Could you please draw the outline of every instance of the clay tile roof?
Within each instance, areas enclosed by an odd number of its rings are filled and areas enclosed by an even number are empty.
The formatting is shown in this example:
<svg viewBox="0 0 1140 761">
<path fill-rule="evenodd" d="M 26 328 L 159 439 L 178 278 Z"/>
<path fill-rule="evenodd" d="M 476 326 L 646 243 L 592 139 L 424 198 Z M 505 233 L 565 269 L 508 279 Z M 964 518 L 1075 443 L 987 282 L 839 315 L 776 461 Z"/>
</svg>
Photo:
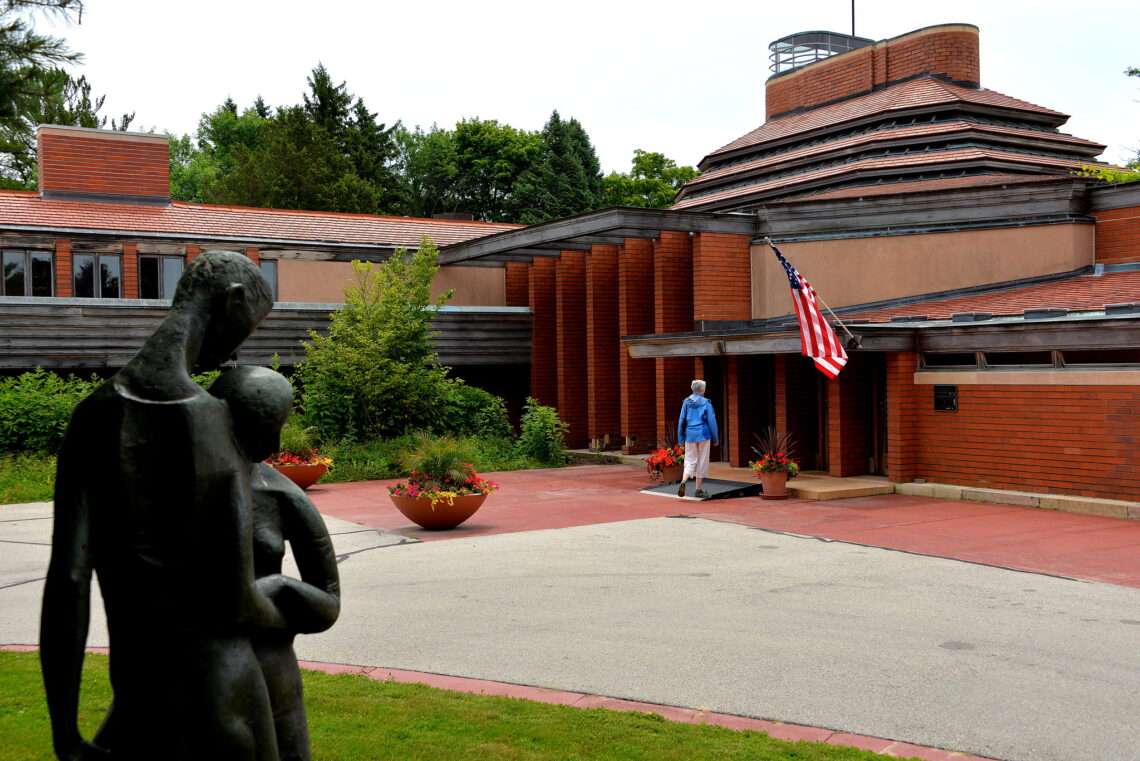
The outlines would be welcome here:
<svg viewBox="0 0 1140 761">
<path fill-rule="evenodd" d="M 961 103 L 989 106 L 1052 117 L 1059 124 L 1067 120 L 1068 115 L 987 89 L 976 90 L 957 86 L 928 77 L 924 77 L 887 88 L 881 91 L 804 112 L 770 120 L 751 132 L 709 154 L 706 161 L 722 154 L 768 141 L 831 126 L 877 114 L 940 105 Z"/>
<path fill-rule="evenodd" d="M 406 246 L 417 246 L 425 235 L 441 246 L 516 228 L 513 224 L 441 220 L 338 213 L 250 208 L 173 202 L 167 206 L 150 206 L 65 200 L 45 200 L 35 192 L 0 191 L 0 226 L 67 228 L 247 239 L 266 239 Z"/>
<path fill-rule="evenodd" d="M 874 322 L 886 322 L 893 316 L 909 316 L 926 315 L 931 319 L 949 319 L 955 312 L 987 312 L 997 315 L 1021 315 L 1025 309 L 1051 307 L 1068 309 L 1072 311 L 1095 311 L 1103 309 L 1105 304 L 1140 301 L 1140 271 L 1105 273 L 1101 276 L 1081 275 L 1054 282 L 957 297 L 932 300 L 914 304 L 844 314 L 842 319 L 865 319 Z"/>
<path fill-rule="evenodd" d="M 903 155 L 842 163 L 832 166 L 744 185 L 695 197 L 686 197 L 674 204 L 671 209 L 681 209 L 744 198 L 768 191 L 778 191 L 785 195 L 797 192 L 797 188 L 831 178 L 839 178 L 845 175 L 857 176 L 859 173 L 872 170 L 955 171 L 955 165 L 975 163 L 985 160 L 995 160 L 1024 165 L 1031 170 L 1045 168 L 1064 173 L 1090 162 L 1073 159 L 1063 159 L 989 149 L 970 148 L 959 150 L 928 152 L 920 151 Z"/>
<path fill-rule="evenodd" d="M 1013 185 L 1049 181 L 1071 181 L 1073 177 L 1065 175 L 1033 175 L 996 174 L 992 175 L 974 175 L 926 180 L 884 183 L 880 185 L 869 185 L 846 188 L 792 198 L 778 200 L 769 203 L 796 203 L 857 197 L 904 194 L 1003 185 Z"/>
<path fill-rule="evenodd" d="M 730 176 L 778 165 L 803 160 L 811 157 L 883 142 L 918 141 L 972 132 L 981 134 L 1024 138 L 1035 141 L 1059 143 L 1062 150 L 1067 146 L 1084 147 L 1099 153 L 1105 149 L 1104 145 L 1067 135 L 1030 130 L 979 124 L 963 121 L 954 121 L 935 124 L 924 124 L 876 131 L 821 143 L 732 166 L 706 172 L 685 185 L 687 189 Z"/>
</svg>

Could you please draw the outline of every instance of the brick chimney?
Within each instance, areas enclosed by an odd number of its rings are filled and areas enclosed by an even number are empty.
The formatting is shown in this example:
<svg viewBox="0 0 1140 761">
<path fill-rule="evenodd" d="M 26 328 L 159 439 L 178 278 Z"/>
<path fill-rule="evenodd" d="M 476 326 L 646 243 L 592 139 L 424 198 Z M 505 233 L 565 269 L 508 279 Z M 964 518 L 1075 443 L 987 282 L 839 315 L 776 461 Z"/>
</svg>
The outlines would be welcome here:
<svg viewBox="0 0 1140 761">
<path fill-rule="evenodd" d="M 72 199 L 124 203 L 164 205 L 170 202 L 168 137 L 159 135 L 41 124 L 37 129 L 39 188 L 42 197 L 50 199 Z"/>
<path fill-rule="evenodd" d="M 977 26 L 969 24 L 945 24 L 925 28 L 877 42 L 836 33 L 818 32 L 803 33 L 772 42 L 773 59 L 789 55 L 785 50 L 795 51 L 796 38 L 808 38 L 810 47 L 820 45 L 813 38 L 834 38 L 851 41 L 852 49 L 774 74 L 767 80 L 765 87 L 766 119 L 772 119 L 880 90 L 902 81 L 924 75 L 935 76 L 958 85 L 973 88 L 980 87 L 979 41 Z"/>
</svg>

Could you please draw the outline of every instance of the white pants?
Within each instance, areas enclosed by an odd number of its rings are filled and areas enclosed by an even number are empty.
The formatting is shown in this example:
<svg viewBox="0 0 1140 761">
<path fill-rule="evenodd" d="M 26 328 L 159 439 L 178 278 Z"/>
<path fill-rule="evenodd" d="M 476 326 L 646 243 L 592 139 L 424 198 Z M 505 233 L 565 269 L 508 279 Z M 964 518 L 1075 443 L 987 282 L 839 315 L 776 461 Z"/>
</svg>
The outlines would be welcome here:
<svg viewBox="0 0 1140 761">
<path fill-rule="evenodd" d="M 695 476 L 704 479 L 708 477 L 709 469 L 709 459 L 711 447 L 711 439 L 697 442 L 685 442 L 684 480 Z"/>
</svg>

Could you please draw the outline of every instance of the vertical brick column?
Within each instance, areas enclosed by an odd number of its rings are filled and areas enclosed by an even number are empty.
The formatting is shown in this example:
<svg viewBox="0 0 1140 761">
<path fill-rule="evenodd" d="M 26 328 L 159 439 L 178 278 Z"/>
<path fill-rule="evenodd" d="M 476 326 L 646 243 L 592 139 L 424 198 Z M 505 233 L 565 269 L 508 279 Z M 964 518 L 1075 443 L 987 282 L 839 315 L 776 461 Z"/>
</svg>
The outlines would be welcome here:
<svg viewBox="0 0 1140 761">
<path fill-rule="evenodd" d="M 506 262 L 505 267 L 505 305 L 513 307 L 525 307 L 530 306 L 529 296 L 530 284 L 530 265 L 525 262 Z"/>
<path fill-rule="evenodd" d="M 122 298 L 139 299 L 139 272 L 137 243 L 131 242 L 124 242 L 121 265 L 122 269 Z"/>
<path fill-rule="evenodd" d="M 789 431 L 787 381 L 788 376 L 787 367 L 790 354 L 776 354 L 773 359 L 773 383 L 774 427 L 779 431 Z"/>
<path fill-rule="evenodd" d="M 667 333 L 691 331 L 693 327 L 692 242 L 688 233 L 682 232 L 663 231 L 654 245 L 654 312 L 656 333 Z M 681 402 L 690 392 L 693 368 L 693 360 L 686 358 L 657 358 L 656 363 L 657 421 L 657 436 L 664 436 L 667 430 L 675 433 Z"/>
<path fill-rule="evenodd" d="M 528 301 L 534 314 L 532 341 L 531 380 L 531 396 L 543 405 L 558 407 L 557 333 L 556 274 L 557 260 L 549 257 L 538 257 L 530 264 Z"/>
<path fill-rule="evenodd" d="M 586 344 L 588 391 L 588 433 L 591 447 L 611 447 L 618 444 L 621 415 L 619 394 L 620 384 L 620 355 L 622 351 L 618 318 L 618 250 L 617 246 L 593 245 L 586 261 L 585 279 L 586 303 Z"/>
<path fill-rule="evenodd" d="M 693 236 L 692 250 L 693 288 L 693 320 L 749 320 L 752 316 L 751 293 L 751 258 L 749 236 L 704 232 Z"/>
<path fill-rule="evenodd" d="M 255 247 L 246 247 L 245 252 L 246 256 L 255 264 L 259 264 L 260 262 L 259 248 Z"/>
<path fill-rule="evenodd" d="M 887 414 L 887 438 L 886 471 L 890 481 L 897 483 L 908 482 L 919 476 L 920 449 L 921 443 L 919 435 L 919 388 L 914 385 L 913 377 L 917 364 L 917 355 L 912 352 L 899 352 L 886 355 Z"/>
<path fill-rule="evenodd" d="M 54 274 L 54 296 L 59 297 L 70 297 L 74 295 L 72 254 L 70 239 L 56 239 L 54 246 L 53 266 Z"/>
<path fill-rule="evenodd" d="M 871 405 L 872 395 L 870 367 L 865 356 L 853 355 L 846 366 L 837 378 L 827 381 L 828 405 L 828 456 L 829 476 L 844 477 L 869 473 L 870 447 Z"/>
<path fill-rule="evenodd" d="M 750 443 L 745 437 L 750 426 L 745 411 L 747 407 L 746 399 L 751 393 L 749 380 L 744 373 L 745 363 L 743 357 L 729 355 L 726 359 L 726 390 L 725 409 L 723 413 L 727 435 L 722 443 L 727 461 L 734 467 L 742 467 L 747 466 Z"/>
<path fill-rule="evenodd" d="M 563 251 L 557 261 L 556 272 L 557 387 L 559 416 L 569 425 L 566 437 L 567 446 L 571 448 L 583 448 L 588 442 L 588 389 L 586 343 L 586 253 L 578 251 Z"/>
<path fill-rule="evenodd" d="M 656 364 L 654 359 L 633 359 L 623 345 L 620 349 L 620 401 L 621 431 L 624 437 L 623 454 L 634 454 L 647 452 L 654 447 L 658 436 L 656 420 Z M 627 238 L 620 249 L 618 259 L 618 327 L 620 336 L 652 334 L 655 328 L 654 281 L 653 276 L 653 246 L 650 240 L 638 238 Z"/>
<path fill-rule="evenodd" d="M 186 264 L 188 265 L 196 259 L 202 252 L 201 246 L 193 244 L 188 244 L 186 247 Z"/>
</svg>

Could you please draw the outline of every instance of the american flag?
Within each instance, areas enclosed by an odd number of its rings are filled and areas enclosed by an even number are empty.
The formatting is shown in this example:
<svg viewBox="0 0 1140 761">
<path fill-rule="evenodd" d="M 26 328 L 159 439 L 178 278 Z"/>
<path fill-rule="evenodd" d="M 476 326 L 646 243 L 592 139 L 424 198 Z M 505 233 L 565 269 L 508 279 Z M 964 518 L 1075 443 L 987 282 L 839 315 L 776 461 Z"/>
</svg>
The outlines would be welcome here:
<svg viewBox="0 0 1140 761">
<path fill-rule="evenodd" d="M 821 312 L 814 290 L 811 286 L 784 257 L 776 247 L 768 242 L 788 276 L 794 306 L 801 333 L 802 354 L 812 357 L 818 369 L 830 378 L 835 378 L 846 364 L 848 358 L 843 346 Z"/>
</svg>

